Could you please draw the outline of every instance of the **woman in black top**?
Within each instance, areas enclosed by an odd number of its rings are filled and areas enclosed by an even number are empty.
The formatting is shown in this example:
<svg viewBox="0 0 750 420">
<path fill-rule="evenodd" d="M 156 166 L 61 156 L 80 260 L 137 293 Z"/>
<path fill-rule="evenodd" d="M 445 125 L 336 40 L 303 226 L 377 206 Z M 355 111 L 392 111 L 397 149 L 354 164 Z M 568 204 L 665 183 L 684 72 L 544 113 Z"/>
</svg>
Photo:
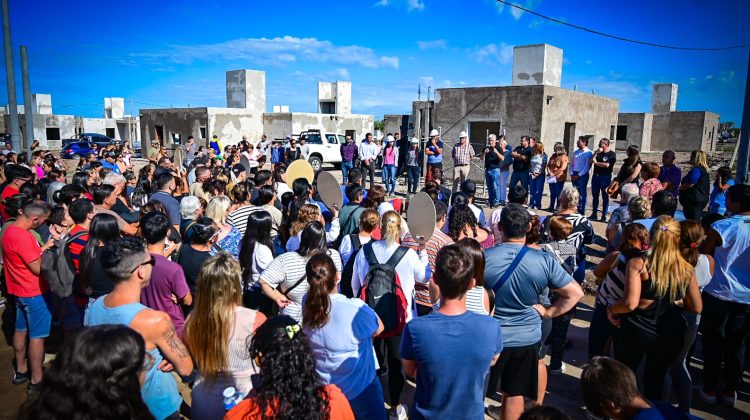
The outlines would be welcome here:
<svg viewBox="0 0 750 420">
<path fill-rule="evenodd" d="M 99 253 L 104 245 L 112 241 L 120 238 L 120 232 L 116 218 L 109 214 L 101 213 L 95 215 L 91 221 L 89 231 L 89 238 L 86 246 L 80 256 L 79 277 L 83 289 L 89 292 L 89 303 L 98 298 L 111 292 L 114 286 L 110 278 L 104 271 L 100 263 Z"/>
<path fill-rule="evenodd" d="M 623 161 L 623 165 L 620 169 L 616 178 L 620 186 L 630 183 L 635 183 L 637 184 L 642 166 L 642 162 L 640 158 L 640 148 L 636 145 L 630 145 L 627 149 L 627 158 Z"/>
<path fill-rule="evenodd" d="M 683 212 L 686 219 L 700 221 L 702 217 L 704 208 L 709 204 L 710 177 L 708 171 L 707 156 L 705 152 L 698 150 L 694 150 L 691 154 L 690 162 L 693 167 L 682 179 L 680 186 L 679 202 L 683 207 Z"/>
<path fill-rule="evenodd" d="M 295 140 L 290 140 L 289 146 L 285 153 L 285 163 L 287 166 L 296 160 L 301 158 L 301 150 L 297 145 Z"/>
<path fill-rule="evenodd" d="M 190 243 L 183 245 L 179 250 L 176 262 L 182 267 L 188 287 L 194 296 L 197 290 L 197 281 L 200 270 L 204 261 L 210 257 L 210 251 L 218 236 L 219 231 L 218 227 L 214 224 L 213 220 L 207 217 L 199 217 L 194 222 L 190 228 Z"/>
<path fill-rule="evenodd" d="M 611 323 L 619 328 L 614 339 L 615 357 L 635 371 L 645 355 L 644 386 L 645 396 L 652 400 L 662 399 L 664 378 L 669 368 L 678 356 L 683 344 L 687 324 L 682 312 L 686 310 L 699 314 L 702 309 L 702 301 L 693 266 L 680 253 L 680 223 L 668 216 L 660 216 L 652 226 L 650 250 L 642 256 L 631 258 L 626 265 L 624 297 L 607 308 L 607 315 Z"/>
</svg>

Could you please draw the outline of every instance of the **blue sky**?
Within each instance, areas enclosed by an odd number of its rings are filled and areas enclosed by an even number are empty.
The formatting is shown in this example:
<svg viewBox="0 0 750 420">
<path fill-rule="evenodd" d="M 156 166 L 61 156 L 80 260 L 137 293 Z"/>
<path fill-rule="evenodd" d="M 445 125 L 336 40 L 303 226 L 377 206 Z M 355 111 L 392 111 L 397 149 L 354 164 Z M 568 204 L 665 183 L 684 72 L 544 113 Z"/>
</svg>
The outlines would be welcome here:
<svg viewBox="0 0 750 420">
<path fill-rule="evenodd" d="M 123 97 L 134 100 L 134 110 L 159 106 L 225 106 L 225 70 L 247 68 L 266 70 L 267 106 L 288 105 L 292 111 L 315 112 L 317 81 L 351 80 L 354 113 L 382 114 L 409 112 L 420 82 L 424 93 L 427 88 L 510 85 L 513 45 L 548 43 L 564 49 L 563 86 L 619 99 L 621 112 L 641 112 L 650 110 L 650 85 L 655 82 L 679 83 L 678 110 L 709 110 L 719 113 L 724 121 L 740 121 L 749 53 L 744 49 L 715 52 L 690 52 L 666 50 L 624 43 L 558 25 L 489 0 L 329 0 L 325 2 L 279 1 L 153 1 L 133 0 L 121 3 L 92 1 L 10 0 L 19 102 L 22 102 L 18 45 L 28 45 L 33 93 L 52 93 L 54 113 L 101 117 L 104 97 Z M 720 7 L 708 0 L 603 2 L 595 0 L 515 0 L 523 6 L 569 22 L 626 37 L 667 44 L 707 47 L 750 43 L 750 31 L 745 21 L 750 14 L 750 2 L 743 0 L 724 1 Z M 7 103 L 7 90 L 4 82 L 0 88 L 0 103 Z"/>
</svg>

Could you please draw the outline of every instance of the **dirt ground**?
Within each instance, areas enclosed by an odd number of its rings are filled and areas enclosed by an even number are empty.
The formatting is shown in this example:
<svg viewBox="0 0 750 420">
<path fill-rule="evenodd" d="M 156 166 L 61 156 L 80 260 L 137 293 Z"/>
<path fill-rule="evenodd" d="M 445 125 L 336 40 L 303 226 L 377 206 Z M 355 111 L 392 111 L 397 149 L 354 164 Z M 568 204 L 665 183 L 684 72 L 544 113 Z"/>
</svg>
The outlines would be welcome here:
<svg viewBox="0 0 750 420">
<path fill-rule="evenodd" d="M 594 296 L 586 296 L 579 305 L 568 335 L 573 347 L 566 351 L 564 361 L 567 366 L 565 373 L 555 376 L 550 376 L 545 403 L 562 409 L 574 418 L 586 418 L 580 398 L 580 368 L 586 361 L 588 328 L 593 308 Z M 25 386 L 13 386 L 11 382 L 13 353 L 10 339 L 12 335 L 13 326 L 9 318 L 11 312 L 6 308 L 0 308 L 5 341 L 0 344 L 0 371 L 7 373 L 0 378 L 0 420 L 14 418 L 21 403 L 26 399 Z M 706 419 L 731 419 L 750 418 L 750 396 L 747 389 L 740 389 L 736 408 L 704 405 L 695 398 L 693 414 Z M 594 243 L 587 247 L 587 279 L 593 279 L 592 269 L 603 257 L 605 241 L 603 237 L 605 224 L 598 222 L 593 222 L 596 235 Z M 700 339 L 698 339 L 697 349 L 691 363 L 691 373 L 694 377 L 694 384 L 700 383 L 702 362 Z M 47 361 L 51 360 L 60 344 L 62 338 L 54 334 L 49 341 L 47 352 Z M 661 162 L 661 153 L 643 153 L 643 161 Z M 677 163 L 685 170 L 689 168 L 687 153 L 678 153 Z M 731 151 L 717 154 L 717 160 L 712 160 L 712 166 L 719 166 L 714 162 L 727 161 L 731 155 Z M 407 389 L 403 397 L 408 402 L 413 394 L 413 389 Z M 341 172 L 328 166 L 327 169 L 340 180 Z M 400 182 L 397 190 L 400 195 L 405 192 L 405 186 Z M 487 399 L 485 404 L 497 406 L 497 402 Z M 746 370 L 743 375 L 744 379 L 750 381 L 750 374 Z M 544 208 L 548 205 L 548 196 L 545 191 Z M 486 204 L 486 197 L 480 197 L 480 204 Z M 618 152 L 618 159 L 622 159 L 624 153 Z M 380 182 L 380 177 L 376 175 L 376 182 Z M 540 216 L 547 212 L 539 211 Z"/>
</svg>

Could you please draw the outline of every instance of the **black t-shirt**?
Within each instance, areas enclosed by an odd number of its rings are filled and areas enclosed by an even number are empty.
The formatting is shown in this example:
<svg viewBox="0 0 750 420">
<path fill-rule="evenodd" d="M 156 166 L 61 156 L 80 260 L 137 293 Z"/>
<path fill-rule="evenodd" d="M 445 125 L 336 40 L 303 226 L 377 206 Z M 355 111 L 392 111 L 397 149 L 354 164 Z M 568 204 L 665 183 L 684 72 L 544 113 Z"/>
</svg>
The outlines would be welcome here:
<svg viewBox="0 0 750 420">
<path fill-rule="evenodd" d="M 90 283 L 91 292 L 90 297 L 95 299 L 107 294 L 113 290 L 114 286 L 110 277 L 104 272 L 103 267 L 100 262 L 101 260 L 101 252 L 104 247 L 97 247 L 95 251 L 93 264 L 91 268 L 89 283 Z"/>
<path fill-rule="evenodd" d="M 595 162 L 604 163 L 609 163 L 609 167 L 606 168 L 595 165 L 594 164 L 593 175 L 607 176 L 611 176 L 613 172 L 614 164 L 616 160 L 616 153 L 610 150 L 609 152 L 604 152 L 597 154 L 595 158 Z"/>
<path fill-rule="evenodd" d="M 485 148 L 485 158 L 484 156 L 485 164 L 485 169 L 496 169 L 500 167 L 501 162 L 500 158 L 495 154 L 489 146 Z M 501 155 L 503 154 L 503 150 L 501 149 L 499 145 L 496 145 L 494 149 Z"/>
<path fill-rule="evenodd" d="M 528 172 L 530 167 L 530 161 L 533 155 L 533 151 L 530 147 L 524 148 L 521 146 L 519 146 L 514 149 L 514 153 L 520 154 L 526 157 L 526 161 L 514 158 L 513 161 L 513 171 Z"/>
<path fill-rule="evenodd" d="M 177 262 L 183 269 L 186 281 L 191 293 L 195 294 L 197 287 L 197 279 L 203 263 L 210 257 L 210 253 L 207 251 L 201 251 L 195 250 L 190 244 L 186 244 L 181 247 L 178 255 Z"/>
</svg>

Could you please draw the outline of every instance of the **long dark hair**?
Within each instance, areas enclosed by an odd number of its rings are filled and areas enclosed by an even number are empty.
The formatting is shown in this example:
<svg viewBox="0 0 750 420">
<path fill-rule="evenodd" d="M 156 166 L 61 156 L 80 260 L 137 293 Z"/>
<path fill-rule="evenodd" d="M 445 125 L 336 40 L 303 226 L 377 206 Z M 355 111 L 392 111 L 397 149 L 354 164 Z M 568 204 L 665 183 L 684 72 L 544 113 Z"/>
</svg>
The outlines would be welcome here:
<svg viewBox="0 0 750 420">
<path fill-rule="evenodd" d="M 254 388 L 258 410 L 262 419 L 295 420 L 304 418 L 309 420 L 328 419 L 330 415 L 330 403 L 324 390 L 324 386 L 315 369 L 315 361 L 307 338 L 302 330 L 294 331 L 300 327 L 290 316 L 277 316 L 266 321 L 255 331 L 250 344 L 250 357 L 258 362 L 260 373 L 260 383 Z"/>
<path fill-rule="evenodd" d="M 477 286 L 483 287 L 485 283 L 484 277 L 485 267 L 485 258 L 484 251 L 477 240 L 470 238 L 464 238 L 455 243 L 461 248 L 461 249 L 471 257 L 474 263 L 474 278 Z"/>
<path fill-rule="evenodd" d="M 119 226 L 115 217 L 109 214 L 103 213 L 99 213 L 94 216 L 91 221 L 89 231 L 89 239 L 85 247 L 80 256 L 79 265 L 80 281 L 84 288 L 90 287 L 91 273 L 95 262 L 96 254 L 96 250 L 100 243 L 105 244 L 114 240 L 120 238 Z"/>
<path fill-rule="evenodd" d="M 272 220 L 272 216 L 267 211 L 259 210 L 249 214 L 246 227 L 245 233 L 242 239 L 239 257 L 240 264 L 243 269 L 243 280 L 249 279 L 252 274 L 252 270 L 253 256 L 256 245 L 258 244 L 267 246 L 273 254 L 273 242 L 271 238 Z"/>
<path fill-rule="evenodd" d="M 448 220 L 449 226 L 449 235 L 454 241 L 458 240 L 465 227 L 468 225 L 472 230 L 476 238 L 477 234 L 477 220 L 472 209 L 467 204 L 462 204 L 458 205 L 454 205 L 451 209 Z"/>
<path fill-rule="evenodd" d="M 19 418 L 28 419 L 76 418 L 81 419 L 154 419 L 141 396 L 139 376 L 144 367 L 145 343 L 140 334 L 125 326 L 115 325 L 102 325 L 84 329 L 69 339 L 44 373 L 44 380 L 38 393 L 27 401 L 21 408 Z"/>
<path fill-rule="evenodd" d="M 319 252 L 326 253 L 327 251 L 326 235 L 325 228 L 321 222 L 317 221 L 313 221 L 308 223 L 307 223 L 302 231 L 300 239 L 300 246 L 297 252 L 304 257 L 309 257 Z"/>
<path fill-rule="evenodd" d="M 324 253 L 320 253 L 311 257 L 306 266 L 307 281 L 310 286 L 303 311 L 304 327 L 313 329 L 320 328 L 328 323 L 331 304 L 329 294 L 336 288 L 337 280 L 337 271 L 334 263 L 330 256 Z"/>
<path fill-rule="evenodd" d="M 633 172 L 640 161 L 640 147 L 636 145 L 630 145 L 627 149 L 627 156 L 624 161 L 622 165 L 627 167 L 629 174 Z"/>
<path fill-rule="evenodd" d="M 80 171 L 74 173 L 72 177 L 71 184 L 81 187 L 84 191 L 88 191 L 88 182 L 89 174 L 86 172 Z"/>
</svg>

